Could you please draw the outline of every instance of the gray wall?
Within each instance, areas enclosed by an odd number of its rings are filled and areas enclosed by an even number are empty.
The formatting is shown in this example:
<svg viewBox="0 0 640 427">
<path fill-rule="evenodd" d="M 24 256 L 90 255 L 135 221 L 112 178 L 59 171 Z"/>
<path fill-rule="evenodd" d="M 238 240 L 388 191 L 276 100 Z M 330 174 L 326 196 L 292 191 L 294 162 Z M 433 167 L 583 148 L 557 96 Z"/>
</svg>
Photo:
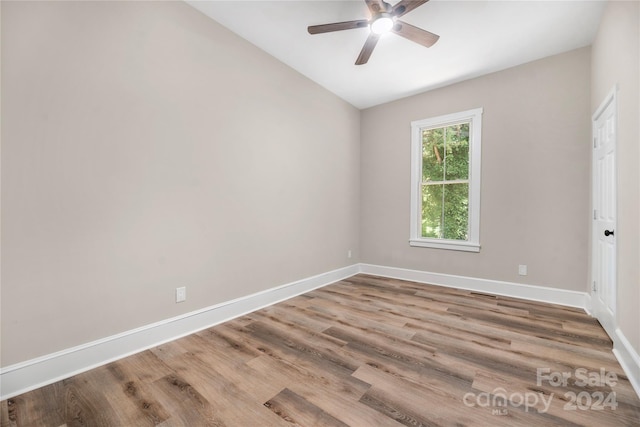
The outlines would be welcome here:
<svg viewBox="0 0 640 427">
<path fill-rule="evenodd" d="M 359 178 L 359 111 L 181 2 L 2 2 L 2 366 L 6 366 L 354 263 L 358 252 Z M 187 302 L 175 305 L 174 292 L 177 286 L 187 286 Z M 354 250 L 354 259 L 347 259 L 347 250 Z"/>
<path fill-rule="evenodd" d="M 361 125 L 362 132 L 361 189 L 362 204 L 361 243 L 363 262 L 424 271 L 546 286 L 578 291 L 587 291 L 589 209 L 590 115 L 589 99 L 590 49 L 583 48 L 394 102 L 363 110 Z M 410 152 L 410 121 L 477 108 L 483 107 L 480 254 L 409 246 Z M 528 264 L 528 276 L 518 276 L 518 264 Z"/>
<path fill-rule="evenodd" d="M 618 172 L 618 220 L 616 236 L 618 246 L 617 273 L 618 295 L 617 320 L 619 327 L 638 353 L 640 353 L 640 260 L 640 80 L 640 2 L 613 1 L 608 3 L 592 50 L 592 68 L 591 111 L 595 111 L 616 83 L 618 87 L 618 133 L 617 150 Z"/>
</svg>

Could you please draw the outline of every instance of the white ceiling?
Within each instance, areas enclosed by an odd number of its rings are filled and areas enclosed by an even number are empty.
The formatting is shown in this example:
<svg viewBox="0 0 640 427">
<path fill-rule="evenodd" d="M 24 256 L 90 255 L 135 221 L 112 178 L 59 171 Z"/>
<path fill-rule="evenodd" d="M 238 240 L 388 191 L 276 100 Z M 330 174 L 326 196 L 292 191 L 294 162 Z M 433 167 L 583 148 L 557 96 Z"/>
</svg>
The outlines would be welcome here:
<svg viewBox="0 0 640 427">
<path fill-rule="evenodd" d="M 260 48 L 360 109 L 383 103 L 591 44 L 597 30 L 605 2 L 592 0 L 552 1 L 488 0 L 461 1 L 455 0 L 432 0 L 401 17 L 406 22 L 440 35 L 439 41 L 429 49 L 394 34 L 386 34 L 379 41 L 368 63 L 357 67 L 354 63 L 369 33 L 369 29 L 365 28 L 313 35 L 308 34 L 306 26 L 311 25 L 370 18 L 364 0 L 321 1 L 299 0 L 263 0 L 253 1 L 185 0 L 191 5 Z M 393 5 L 399 0 L 386 0 Z"/>
</svg>

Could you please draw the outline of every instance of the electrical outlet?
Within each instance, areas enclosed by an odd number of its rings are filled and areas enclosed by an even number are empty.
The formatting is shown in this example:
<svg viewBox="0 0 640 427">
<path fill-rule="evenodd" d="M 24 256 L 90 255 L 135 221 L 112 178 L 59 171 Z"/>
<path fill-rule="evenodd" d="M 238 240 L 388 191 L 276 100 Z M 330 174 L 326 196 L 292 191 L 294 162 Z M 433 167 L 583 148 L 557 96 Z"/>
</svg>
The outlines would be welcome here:
<svg viewBox="0 0 640 427">
<path fill-rule="evenodd" d="M 519 265 L 518 268 L 518 274 L 522 276 L 526 276 L 527 274 L 527 265 Z"/>
<path fill-rule="evenodd" d="M 352 250 L 348 250 L 347 255 L 348 258 L 352 258 Z"/>
<path fill-rule="evenodd" d="M 176 303 L 183 302 L 186 300 L 186 287 L 178 287 L 180 288 L 176 288 Z"/>
</svg>

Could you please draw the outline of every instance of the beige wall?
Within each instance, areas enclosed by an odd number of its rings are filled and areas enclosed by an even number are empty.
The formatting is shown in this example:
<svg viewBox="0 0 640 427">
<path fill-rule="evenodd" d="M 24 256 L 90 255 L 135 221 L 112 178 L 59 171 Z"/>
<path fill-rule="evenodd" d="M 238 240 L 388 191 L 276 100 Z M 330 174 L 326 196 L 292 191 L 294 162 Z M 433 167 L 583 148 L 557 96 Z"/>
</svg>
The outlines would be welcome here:
<svg viewBox="0 0 640 427">
<path fill-rule="evenodd" d="M 616 81 L 620 86 L 620 326 L 640 350 L 638 268 L 640 177 L 638 171 L 639 72 L 638 2 L 610 3 L 594 47 L 570 52 L 360 112 L 181 2 L 3 2 L 2 7 L 2 201 L 2 312 L 2 367 L 360 261 L 389 266 L 585 291 L 588 283 L 590 184 L 590 115 Z M 483 106 L 484 112 L 481 232 L 482 251 L 478 254 L 409 247 L 409 153 L 410 121 Z M 188 287 L 188 301 L 182 304 L 173 303 L 176 286 Z M 528 264 L 529 276 L 517 276 L 517 264 Z"/>
<path fill-rule="evenodd" d="M 618 128 L 617 154 L 618 164 L 618 221 L 616 233 L 618 248 L 618 305 L 617 320 L 620 328 L 639 354 L 640 352 L 640 259 L 640 130 L 640 2 L 612 1 L 607 5 L 592 51 L 592 85 L 591 108 L 594 112 L 610 90 L 617 84 Z"/>
<path fill-rule="evenodd" d="M 590 49 L 584 48 L 362 111 L 361 185 L 362 209 L 361 236 L 362 262 L 433 272 L 553 287 L 584 292 L 587 288 L 587 268 L 589 218 L 590 106 Z M 417 120 L 479 107 L 483 108 L 481 215 L 480 241 L 482 246 L 479 254 L 409 246 L 410 121 Z M 518 264 L 528 264 L 528 276 L 518 276 Z"/>
<path fill-rule="evenodd" d="M 358 252 L 359 179 L 359 111 L 181 2 L 2 2 L 2 366 L 9 365 L 354 263 Z M 187 302 L 175 305 L 174 292 L 177 286 L 187 286 Z M 354 259 L 347 259 L 347 250 L 354 250 Z"/>
</svg>

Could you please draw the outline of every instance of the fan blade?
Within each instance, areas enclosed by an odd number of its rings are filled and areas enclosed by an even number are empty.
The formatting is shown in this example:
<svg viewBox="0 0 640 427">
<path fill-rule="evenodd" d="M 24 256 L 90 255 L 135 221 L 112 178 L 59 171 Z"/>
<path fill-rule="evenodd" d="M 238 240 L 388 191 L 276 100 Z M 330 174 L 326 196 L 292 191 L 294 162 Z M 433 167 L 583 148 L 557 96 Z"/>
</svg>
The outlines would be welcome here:
<svg viewBox="0 0 640 427">
<path fill-rule="evenodd" d="M 308 28 L 308 32 L 311 34 L 315 34 L 346 30 L 359 28 L 363 28 L 368 26 L 368 20 L 353 20 L 355 21 L 350 21 L 334 23 L 318 25 L 310 26 Z"/>
<path fill-rule="evenodd" d="M 382 12 L 386 12 L 387 8 L 382 0 L 365 0 L 365 2 L 367 6 L 368 7 L 372 17 Z"/>
<path fill-rule="evenodd" d="M 378 41 L 380 36 L 376 34 L 371 33 L 368 37 L 354 65 L 362 65 L 367 63 Z"/>
<path fill-rule="evenodd" d="M 402 0 L 394 5 L 392 13 L 396 17 L 400 17 L 406 14 L 425 3 L 430 0 Z"/>
<path fill-rule="evenodd" d="M 414 26 L 402 21 L 397 21 L 391 31 L 396 34 L 401 36 L 409 40 L 422 45 L 426 47 L 430 47 L 437 42 L 440 36 Z"/>
</svg>

